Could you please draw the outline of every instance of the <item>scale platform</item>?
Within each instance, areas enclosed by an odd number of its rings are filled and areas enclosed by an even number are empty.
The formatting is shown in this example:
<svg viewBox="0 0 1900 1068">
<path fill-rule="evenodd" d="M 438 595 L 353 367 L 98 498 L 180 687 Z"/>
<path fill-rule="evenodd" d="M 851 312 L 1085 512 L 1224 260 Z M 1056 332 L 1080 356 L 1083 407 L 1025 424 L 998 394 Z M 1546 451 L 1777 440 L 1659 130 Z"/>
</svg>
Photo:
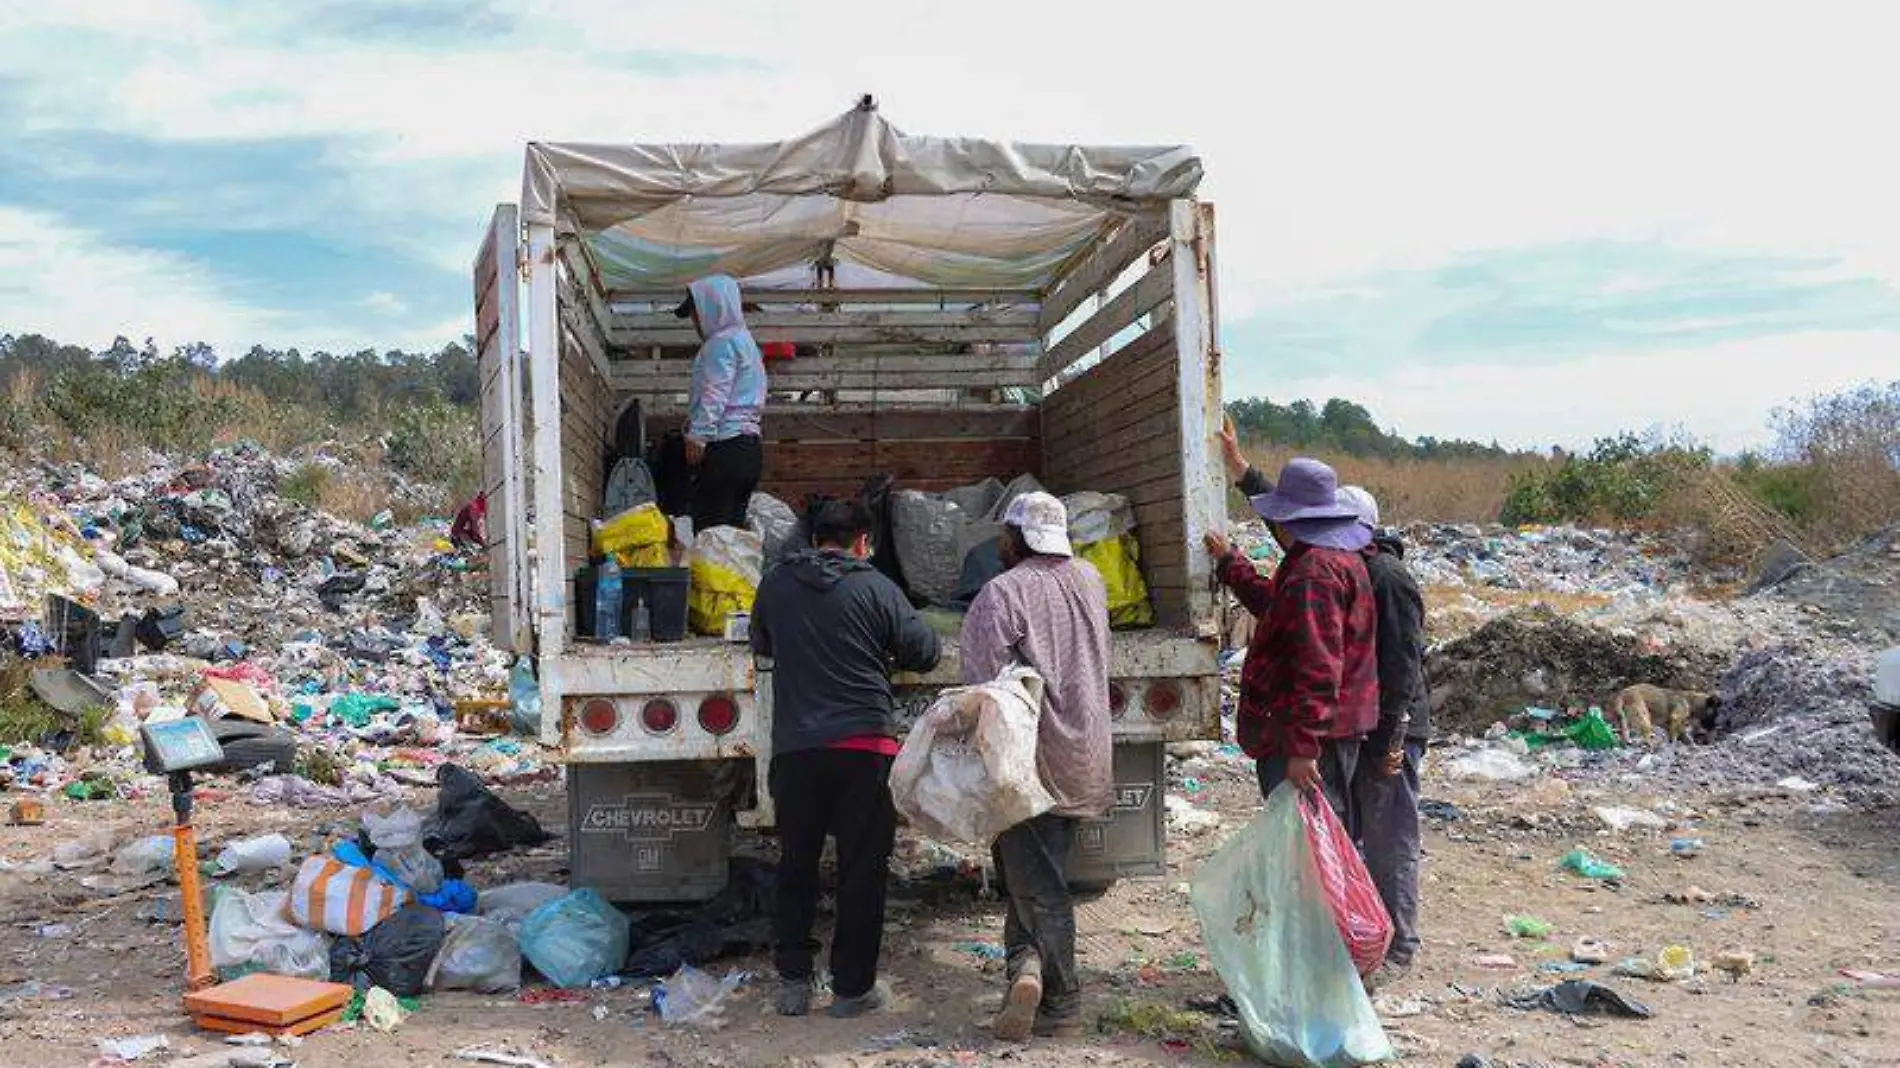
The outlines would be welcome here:
<svg viewBox="0 0 1900 1068">
<path fill-rule="evenodd" d="M 205 1030 L 236 1034 L 259 1032 L 274 1035 L 304 1035 L 339 1021 L 354 991 L 349 985 L 255 972 L 239 979 L 185 995 L 184 1002 L 196 1025 Z"/>
</svg>

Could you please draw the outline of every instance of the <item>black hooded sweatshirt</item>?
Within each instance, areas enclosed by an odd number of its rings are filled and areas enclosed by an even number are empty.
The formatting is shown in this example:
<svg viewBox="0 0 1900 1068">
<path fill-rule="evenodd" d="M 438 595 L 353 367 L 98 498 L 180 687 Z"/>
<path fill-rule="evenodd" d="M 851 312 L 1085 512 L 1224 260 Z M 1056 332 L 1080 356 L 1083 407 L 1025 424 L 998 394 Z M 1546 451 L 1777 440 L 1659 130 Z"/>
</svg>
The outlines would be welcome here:
<svg viewBox="0 0 1900 1068">
<path fill-rule="evenodd" d="M 889 674 L 892 670 L 924 672 L 935 668 L 941 655 L 937 636 L 895 584 L 869 563 L 835 550 L 805 550 L 788 557 L 763 578 L 750 620 L 753 652 L 773 660 L 773 745 L 775 754 L 822 748 L 846 739 L 868 735 L 897 736 Z"/>
</svg>

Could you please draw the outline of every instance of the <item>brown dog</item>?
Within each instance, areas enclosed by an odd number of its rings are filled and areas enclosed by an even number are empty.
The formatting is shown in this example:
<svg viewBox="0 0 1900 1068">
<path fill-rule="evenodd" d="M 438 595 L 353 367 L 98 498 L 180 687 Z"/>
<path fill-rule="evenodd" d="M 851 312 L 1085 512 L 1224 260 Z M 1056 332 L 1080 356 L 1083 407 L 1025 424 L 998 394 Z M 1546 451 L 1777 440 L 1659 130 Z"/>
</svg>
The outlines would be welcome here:
<svg viewBox="0 0 1900 1068">
<path fill-rule="evenodd" d="M 1625 744 L 1647 745 L 1653 742 L 1655 727 L 1662 726 L 1668 742 L 1681 742 L 1691 737 L 1692 731 L 1712 731 L 1720 700 L 1711 694 L 1667 689 L 1649 684 L 1637 684 L 1623 690 L 1614 698 L 1613 707 Z"/>
</svg>

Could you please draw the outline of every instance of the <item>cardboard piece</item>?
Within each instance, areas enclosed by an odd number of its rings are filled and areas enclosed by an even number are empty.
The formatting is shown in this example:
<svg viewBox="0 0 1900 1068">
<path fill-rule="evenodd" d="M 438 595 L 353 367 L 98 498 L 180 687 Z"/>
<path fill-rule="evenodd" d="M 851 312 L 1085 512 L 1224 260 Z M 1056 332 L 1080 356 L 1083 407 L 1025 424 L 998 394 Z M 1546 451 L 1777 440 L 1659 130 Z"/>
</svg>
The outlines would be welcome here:
<svg viewBox="0 0 1900 1068">
<path fill-rule="evenodd" d="M 254 688 L 243 682 L 206 676 L 189 701 L 191 711 L 202 718 L 213 722 L 232 716 L 268 725 L 275 722 L 268 703 Z"/>
<path fill-rule="evenodd" d="M 267 1033 L 302 1034 L 335 1021 L 342 1013 L 353 993 L 351 986 L 259 972 L 185 996 L 184 1004 L 200 1027 L 231 1033 L 262 1031 Z"/>
</svg>

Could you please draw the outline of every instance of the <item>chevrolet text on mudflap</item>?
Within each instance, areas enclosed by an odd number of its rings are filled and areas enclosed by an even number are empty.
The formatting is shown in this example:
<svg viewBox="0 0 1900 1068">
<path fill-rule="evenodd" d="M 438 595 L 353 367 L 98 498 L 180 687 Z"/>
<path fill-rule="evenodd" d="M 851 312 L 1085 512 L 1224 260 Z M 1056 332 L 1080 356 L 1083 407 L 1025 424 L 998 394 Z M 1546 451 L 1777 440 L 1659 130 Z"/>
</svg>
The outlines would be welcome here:
<svg viewBox="0 0 1900 1068">
<path fill-rule="evenodd" d="M 1112 667 L 1117 807 L 1111 818 L 1084 830 L 1070 872 L 1079 884 L 1165 872 L 1162 786 L 1166 743 L 1219 738 L 1219 606 L 1201 539 L 1223 525 L 1226 496 L 1216 452 L 1221 410 L 1212 206 L 1193 199 L 1202 165 L 1187 148 L 1017 144 L 906 135 L 886 121 L 870 100 L 805 136 L 778 144 L 690 145 L 529 144 L 520 206 L 499 206 L 474 265 L 494 636 L 500 646 L 535 657 L 544 708 L 542 738 L 569 770 L 571 881 L 626 902 L 710 896 L 724 883 L 734 825 L 769 827 L 774 818 L 765 782 L 772 732 L 769 668 L 728 640 L 590 642 L 577 631 L 575 577 L 588 562 L 617 427 L 632 418 L 643 448 L 681 425 L 697 334 L 673 314 L 690 280 L 720 270 L 740 279 L 756 339 L 796 345 L 796 359 L 771 363 L 761 490 L 799 508 L 811 494 L 854 495 L 872 475 L 891 474 L 898 488 L 937 491 L 1030 473 L 1053 493 L 1118 493 L 1129 499 L 1157 625 L 1114 634 Z M 936 672 L 897 680 L 906 718 L 959 676 L 954 634 Z"/>
</svg>

